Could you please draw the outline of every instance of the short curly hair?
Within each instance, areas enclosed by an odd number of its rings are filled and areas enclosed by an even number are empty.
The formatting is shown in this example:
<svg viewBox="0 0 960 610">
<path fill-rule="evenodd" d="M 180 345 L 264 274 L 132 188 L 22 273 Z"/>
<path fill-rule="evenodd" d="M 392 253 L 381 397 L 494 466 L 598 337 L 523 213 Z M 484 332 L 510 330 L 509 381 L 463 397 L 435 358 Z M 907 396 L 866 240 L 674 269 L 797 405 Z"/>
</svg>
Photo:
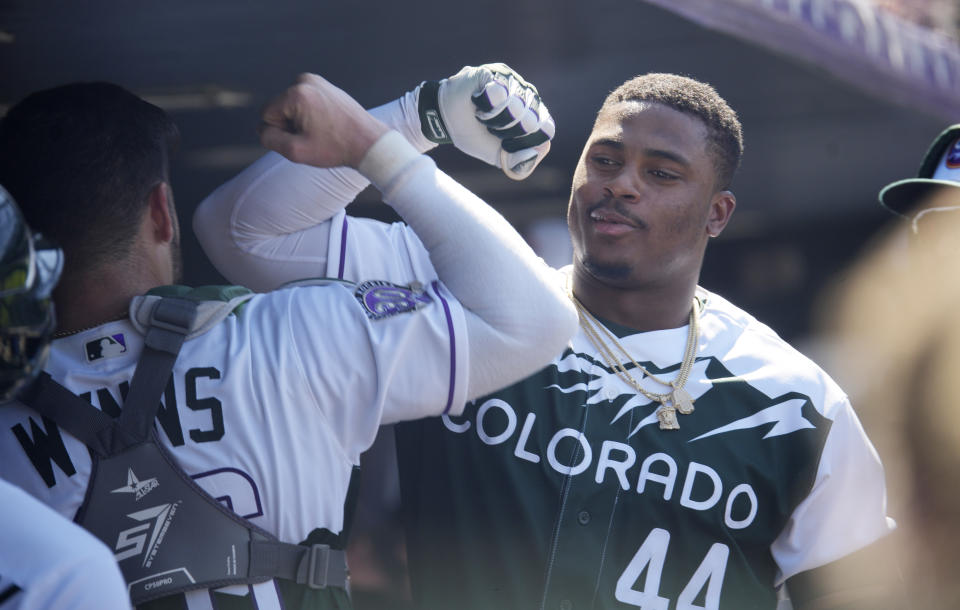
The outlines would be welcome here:
<svg viewBox="0 0 960 610">
<path fill-rule="evenodd" d="M 743 140 L 741 124 L 736 114 L 712 86 L 688 77 L 664 73 L 650 73 L 637 76 L 623 83 L 607 96 L 597 116 L 614 105 L 626 101 L 645 101 L 658 103 L 698 118 L 704 123 L 708 131 L 708 143 L 713 154 L 718 183 L 721 190 L 729 188 L 740 162 L 743 151 Z"/>
</svg>

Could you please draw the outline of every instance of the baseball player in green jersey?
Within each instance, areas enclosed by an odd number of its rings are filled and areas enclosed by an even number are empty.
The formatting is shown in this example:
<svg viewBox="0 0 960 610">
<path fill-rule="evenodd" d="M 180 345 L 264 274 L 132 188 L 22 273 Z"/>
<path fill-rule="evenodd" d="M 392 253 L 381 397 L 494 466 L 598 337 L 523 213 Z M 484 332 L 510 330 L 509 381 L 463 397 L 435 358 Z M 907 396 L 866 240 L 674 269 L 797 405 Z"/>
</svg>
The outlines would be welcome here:
<svg viewBox="0 0 960 610">
<path fill-rule="evenodd" d="M 63 246 L 66 261 L 62 280 L 53 294 L 59 319 L 44 372 L 28 394 L 0 408 L 0 477 L 96 533 L 112 550 L 138 608 L 298 610 L 351 607 L 342 543 L 349 520 L 345 506 L 359 455 L 371 445 L 380 424 L 462 411 L 464 403 L 533 372 L 562 347 L 577 324 L 574 309 L 546 267 L 501 216 L 439 170 L 409 142 L 323 78 L 307 74 L 265 108 L 261 142 L 303 164 L 352 167 L 372 181 L 421 237 L 437 273 L 434 282 L 398 284 L 370 275 L 360 282 L 309 281 L 257 296 L 240 287 L 168 287 L 179 277 L 178 224 L 167 167 L 176 129 L 166 113 L 120 87 L 106 83 L 75 83 L 35 93 L 13 106 L 0 123 L 0 177 L 18 199 L 27 221 Z M 519 171 L 531 163 L 550 138 L 545 135 L 501 156 Z M 484 143 L 498 158 L 506 138 L 479 125 Z"/>
<path fill-rule="evenodd" d="M 567 219 L 574 246 L 573 263 L 555 274 L 580 312 L 580 330 L 546 367 L 520 382 L 470 402 L 462 414 L 397 426 L 399 470 L 412 592 L 418 608 L 519 609 L 769 610 L 792 603 L 794 608 L 835 608 L 863 583 L 845 583 L 841 596 L 814 587 L 810 574 L 884 538 L 895 526 L 886 515 L 883 469 L 844 392 L 818 367 L 745 311 L 697 285 L 708 241 L 723 231 L 736 207 L 730 184 L 742 154 L 741 126 L 734 112 L 710 85 L 671 74 L 647 74 L 627 81 L 604 100 L 573 176 Z M 261 289 L 298 276 L 322 274 L 349 278 L 372 271 L 400 281 L 433 277 L 420 245 L 404 227 L 346 218 L 342 209 L 367 183 L 344 170 L 309 170 L 265 158 L 213 194 L 197 211 L 208 231 L 199 234 L 210 257 L 232 281 L 262 280 Z M 456 126 L 469 123 L 486 109 L 444 107 L 444 91 L 461 87 L 468 70 L 438 83 L 428 82 L 376 111 L 423 151 L 437 141 L 428 124 L 439 115 L 461 150 L 475 157 L 469 141 L 457 141 Z M 517 101 L 501 114 L 501 125 L 546 113 L 534 88 L 517 80 L 504 88 Z M 403 242 L 406 258 L 388 263 L 368 255 L 382 244 Z M 423 92 L 438 90 L 439 107 Z"/>
</svg>

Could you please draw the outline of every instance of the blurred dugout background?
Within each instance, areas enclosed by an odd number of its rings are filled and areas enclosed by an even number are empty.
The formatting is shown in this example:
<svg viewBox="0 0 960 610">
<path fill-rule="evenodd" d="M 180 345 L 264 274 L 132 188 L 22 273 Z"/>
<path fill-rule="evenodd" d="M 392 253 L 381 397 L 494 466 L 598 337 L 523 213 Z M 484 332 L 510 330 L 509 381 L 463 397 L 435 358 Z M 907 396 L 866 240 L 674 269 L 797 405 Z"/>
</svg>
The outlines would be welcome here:
<svg viewBox="0 0 960 610">
<path fill-rule="evenodd" d="M 112 80 L 171 111 L 183 135 L 172 178 L 182 222 L 186 284 L 222 283 L 189 231 L 191 211 L 206 194 L 261 154 L 255 132 L 260 106 L 304 71 L 319 72 L 369 107 L 394 99 L 423 80 L 451 75 L 464 65 L 503 61 L 536 84 L 559 126 L 551 153 L 531 178 L 521 184 L 452 149 L 433 152 L 441 167 L 496 207 L 556 265 L 570 258 L 563 224 L 570 177 L 603 96 L 628 77 L 648 71 L 676 72 L 712 83 L 741 116 L 747 151 L 734 188 L 739 203 L 733 221 L 709 250 L 701 284 L 730 298 L 816 358 L 818 343 L 812 333 L 811 313 L 824 286 L 843 279 L 843 270 L 877 231 L 895 220 L 875 203 L 878 190 L 891 180 L 914 176 L 928 143 L 946 124 L 960 122 L 960 47 L 957 42 L 958 9 L 955 0 L 494 0 L 464 4 L 437 0 L 338 2 L 318 0 L 168 0 L 164 2 L 97 0 L 1 0 L 0 5 L 0 111 L 33 90 L 77 80 Z M 401 606 L 406 593 L 402 570 L 403 546 L 388 510 L 396 501 L 389 435 L 384 434 L 368 457 L 352 552 L 357 610 Z M 352 208 L 353 214 L 392 219 L 392 214 L 369 189 Z"/>
</svg>

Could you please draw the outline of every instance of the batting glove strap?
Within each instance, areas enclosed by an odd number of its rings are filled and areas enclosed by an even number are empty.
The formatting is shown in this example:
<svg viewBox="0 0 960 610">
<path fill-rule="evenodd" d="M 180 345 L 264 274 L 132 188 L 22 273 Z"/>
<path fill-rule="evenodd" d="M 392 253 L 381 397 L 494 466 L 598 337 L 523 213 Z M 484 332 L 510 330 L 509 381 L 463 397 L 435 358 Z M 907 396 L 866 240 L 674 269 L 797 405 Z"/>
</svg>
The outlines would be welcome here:
<svg viewBox="0 0 960 610">
<path fill-rule="evenodd" d="M 452 143 L 460 150 L 491 165 L 501 168 L 507 176 L 518 180 L 527 177 L 547 153 L 555 130 L 554 121 L 539 96 L 537 89 L 504 64 L 498 63 L 474 67 L 466 67 L 452 77 L 438 81 L 425 81 L 417 90 L 417 107 L 423 136 L 434 143 Z"/>
<path fill-rule="evenodd" d="M 421 127 L 421 131 L 426 138 L 432 142 L 439 144 L 453 143 L 439 110 L 439 100 L 438 95 L 441 81 L 426 81 L 420 85 L 418 105 L 418 111 Z"/>
</svg>

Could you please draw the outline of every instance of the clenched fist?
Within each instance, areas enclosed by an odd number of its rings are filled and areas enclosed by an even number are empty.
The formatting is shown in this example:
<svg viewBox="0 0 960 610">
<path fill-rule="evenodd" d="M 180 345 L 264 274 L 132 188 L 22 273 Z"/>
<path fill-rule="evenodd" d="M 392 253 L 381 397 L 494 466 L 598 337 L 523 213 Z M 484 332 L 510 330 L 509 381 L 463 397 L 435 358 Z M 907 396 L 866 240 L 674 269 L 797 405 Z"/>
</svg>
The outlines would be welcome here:
<svg viewBox="0 0 960 610">
<path fill-rule="evenodd" d="M 345 92 L 318 75 L 306 73 L 301 75 L 295 83 L 267 105 L 262 114 L 262 123 L 259 130 L 261 142 L 266 148 L 276 151 L 292 161 L 319 167 L 347 166 L 356 168 L 369 149 L 389 128 L 372 116 Z"/>
</svg>

